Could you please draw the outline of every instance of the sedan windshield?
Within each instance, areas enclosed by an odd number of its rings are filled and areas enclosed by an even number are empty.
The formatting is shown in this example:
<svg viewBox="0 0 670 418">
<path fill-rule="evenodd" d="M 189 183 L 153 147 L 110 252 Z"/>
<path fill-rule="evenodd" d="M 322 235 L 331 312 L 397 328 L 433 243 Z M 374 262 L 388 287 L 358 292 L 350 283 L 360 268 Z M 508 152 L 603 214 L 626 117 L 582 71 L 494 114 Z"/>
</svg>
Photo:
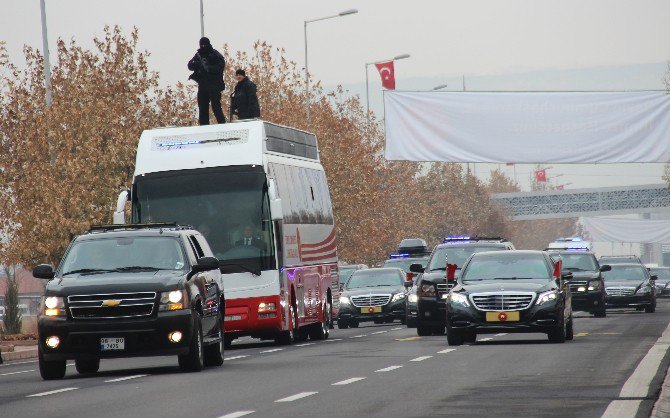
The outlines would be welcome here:
<svg viewBox="0 0 670 418">
<path fill-rule="evenodd" d="M 63 275 L 78 273 L 87 274 L 110 271 L 119 271 L 134 272 L 158 270 L 182 270 L 185 266 L 185 259 L 183 251 L 177 239 L 168 237 L 123 237 L 121 238 L 106 238 L 91 240 L 83 240 L 75 243 L 68 252 L 62 263 L 62 269 Z"/>
<path fill-rule="evenodd" d="M 552 275 L 547 262 L 541 254 L 517 254 L 510 252 L 504 252 L 499 255 L 485 254 L 474 256 L 461 276 L 463 282 L 473 282 L 497 280 L 537 280 L 548 281 Z"/>
<path fill-rule="evenodd" d="M 560 256 L 562 260 L 562 266 L 564 270 L 573 271 L 598 271 L 598 266 L 595 258 L 592 254 L 578 253 L 573 253 L 561 252 Z"/>
<path fill-rule="evenodd" d="M 339 267 L 339 272 L 338 270 L 339 275 L 340 283 L 342 283 L 346 282 L 349 278 L 358 268 L 356 267 Z"/>
<path fill-rule="evenodd" d="M 465 245 L 463 246 L 447 246 L 436 249 L 430 261 L 428 271 L 442 270 L 446 270 L 446 264 L 456 264 L 459 268 L 462 267 L 467 260 L 472 254 L 487 251 L 496 251 L 505 250 L 506 248 L 502 246 L 482 245 Z"/>
<path fill-rule="evenodd" d="M 360 270 L 354 273 L 349 280 L 346 287 L 348 289 L 371 287 L 380 287 L 391 286 L 395 287 L 403 285 L 403 277 L 394 269 L 370 269 L 368 270 Z"/>
<path fill-rule="evenodd" d="M 605 272 L 603 272 L 603 276 L 606 281 L 618 281 L 622 280 L 641 281 L 646 279 L 645 268 L 642 266 L 626 266 L 612 265 L 612 270 Z"/>
</svg>

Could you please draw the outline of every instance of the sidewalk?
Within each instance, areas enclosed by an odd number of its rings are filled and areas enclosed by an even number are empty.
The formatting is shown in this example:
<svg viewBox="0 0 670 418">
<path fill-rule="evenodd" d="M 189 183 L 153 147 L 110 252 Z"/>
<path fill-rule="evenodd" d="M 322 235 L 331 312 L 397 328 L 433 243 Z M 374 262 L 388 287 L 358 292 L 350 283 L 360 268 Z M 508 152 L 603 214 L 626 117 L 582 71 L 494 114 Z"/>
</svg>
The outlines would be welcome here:
<svg viewBox="0 0 670 418">
<path fill-rule="evenodd" d="M 657 418 L 670 418 L 670 373 L 666 373 L 664 380 L 661 387 L 661 391 L 658 399 L 655 404 L 650 417 Z"/>
<path fill-rule="evenodd" d="M 37 358 L 37 345 L 30 345 L 24 346 L 18 345 L 14 347 L 14 351 L 4 351 L 1 353 L 3 361 L 21 360 L 26 359 L 30 359 Z"/>
</svg>

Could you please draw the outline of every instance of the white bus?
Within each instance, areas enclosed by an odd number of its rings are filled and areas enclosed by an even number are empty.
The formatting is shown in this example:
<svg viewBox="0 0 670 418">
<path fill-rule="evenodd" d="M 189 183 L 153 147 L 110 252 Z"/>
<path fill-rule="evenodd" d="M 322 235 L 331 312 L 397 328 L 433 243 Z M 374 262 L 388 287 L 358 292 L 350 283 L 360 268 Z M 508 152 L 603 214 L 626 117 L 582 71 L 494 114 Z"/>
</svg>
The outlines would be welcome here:
<svg viewBox="0 0 670 418">
<path fill-rule="evenodd" d="M 325 173 L 321 164 L 315 135 L 291 128 L 256 120 L 217 125 L 144 130 L 139 142 L 132 188 L 119 194 L 114 223 L 125 223 L 125 204 L 130 199 L 132 223 L 169 222 L 192 225 L 206 237 L 213 252 L 220 260 L 225 296 L 225 333 L 227 346 L 240 335 L 273 340 L 284 344 L 309 337 L 316 339 L 326 339 L 339 309 L 339 281 L 337 271 L 337 248 L 331 200 Z"/>
</svg>

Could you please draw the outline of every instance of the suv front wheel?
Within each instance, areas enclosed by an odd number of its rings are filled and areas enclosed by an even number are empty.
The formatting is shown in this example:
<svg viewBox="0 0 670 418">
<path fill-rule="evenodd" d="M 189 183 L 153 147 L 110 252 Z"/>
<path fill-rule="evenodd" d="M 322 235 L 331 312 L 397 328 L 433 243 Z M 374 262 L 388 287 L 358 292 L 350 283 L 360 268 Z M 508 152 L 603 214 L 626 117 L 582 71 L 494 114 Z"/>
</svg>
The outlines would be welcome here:
<svg viewBox="0 0 670 418">
<path fill-rule="evenodd" d="M 202 331 L 200 318 L 196 313 L 194 323 L 193 336 L 189 348 L 188 354 L 183 355 L 179 355 L 178 360 L 180 369 L 184 371 L 189 371 L 198 372 L 202 370 L 204 365 L 204 355 Z"/>
<path fill-rule="evenodd" d="M 45 380 L 52 380 L 61 379 L 65 376 L 66 370 L 66 361 L 48 361 L 44 360 L 41 350 L 38 349 L 38 355 L 39 369 L 41 377 Z"/>
</svg>

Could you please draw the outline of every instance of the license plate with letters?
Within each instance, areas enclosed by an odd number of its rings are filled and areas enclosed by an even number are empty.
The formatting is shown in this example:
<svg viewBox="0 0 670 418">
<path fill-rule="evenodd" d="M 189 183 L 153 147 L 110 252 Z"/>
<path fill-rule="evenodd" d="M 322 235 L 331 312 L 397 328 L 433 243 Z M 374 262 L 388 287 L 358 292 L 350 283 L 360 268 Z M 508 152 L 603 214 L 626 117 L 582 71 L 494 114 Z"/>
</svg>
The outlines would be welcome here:
<svg viewBox="0 0 670 418">
<path fill-rule="evenodd" d="M 125 349 L 125 338 L 100 338 L 100 351 L 116 351 Z"/>
</svg>

